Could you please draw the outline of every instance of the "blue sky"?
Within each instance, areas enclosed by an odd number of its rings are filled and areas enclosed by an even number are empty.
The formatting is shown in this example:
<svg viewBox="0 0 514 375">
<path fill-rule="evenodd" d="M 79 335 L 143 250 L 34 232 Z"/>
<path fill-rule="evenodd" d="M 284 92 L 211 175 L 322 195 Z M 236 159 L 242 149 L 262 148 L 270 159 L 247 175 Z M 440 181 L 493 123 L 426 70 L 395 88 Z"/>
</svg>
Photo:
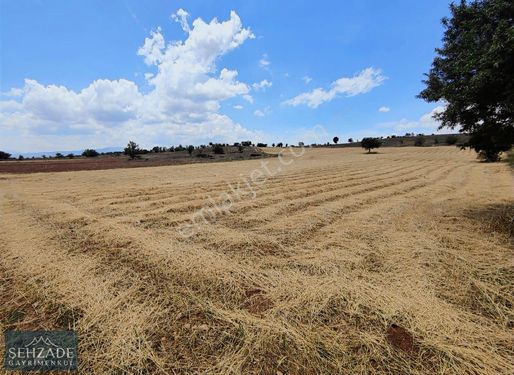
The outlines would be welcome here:
<svg viewBox="0 0 514 375">
<path fill-rule="evenodd" d="M 438 125 L 430 117 L 441 105 L 425 103 L 414 96 L 422 89 L 423 73 L 427 72 L 443 32 L 439 19 L 448 14 L 448 1 L 262 1 L 146 1 L 126 0 L 52 1 L 0 0 L 0 149 L 23 152 L 123 146 L 130 138 L 144 146 L 248 140 L 269 142 L 326 142 L 337 136 L 342 139 L 413 132 L 435 133 Z"/>
</svg>

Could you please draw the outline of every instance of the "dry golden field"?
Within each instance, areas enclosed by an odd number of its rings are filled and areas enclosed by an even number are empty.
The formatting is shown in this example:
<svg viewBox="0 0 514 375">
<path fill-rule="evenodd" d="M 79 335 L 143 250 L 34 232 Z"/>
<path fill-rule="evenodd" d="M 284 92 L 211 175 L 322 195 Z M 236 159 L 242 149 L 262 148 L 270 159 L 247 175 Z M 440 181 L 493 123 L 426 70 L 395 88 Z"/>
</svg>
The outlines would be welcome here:
<svg viewBox="0 0 514 375">
<path fill-rule="evenodd" d="M 476 161 L 475 154 L 452 147 L 380 149 L 379 154 L 364 154 L 361 149 L 311 149 L 302 156 L 249 161 L 128 169 L 0 176 L 0 329 L 35 329 L 70 328 L 78 331 L 80 374 L 454 374 L 513 374 L 514 272 L 512 229 L 514 178 L 506 163 L 486 164 Z M 227 197 L 232 191 L 228 184 L 241 187 L 243 193 L 223 210 L 216 206 L 219 197 Z M 261 173 L 261 178 L 247 185 L 250 177 Z"/>
</svg>

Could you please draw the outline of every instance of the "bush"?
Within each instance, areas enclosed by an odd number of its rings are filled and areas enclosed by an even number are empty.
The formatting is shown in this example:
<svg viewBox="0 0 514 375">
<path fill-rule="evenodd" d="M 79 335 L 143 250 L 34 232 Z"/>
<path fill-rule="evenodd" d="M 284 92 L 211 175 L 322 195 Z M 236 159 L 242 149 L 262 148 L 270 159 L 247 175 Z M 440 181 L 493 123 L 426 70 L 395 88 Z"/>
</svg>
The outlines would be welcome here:
<svg viewBox="0 0 514 375">
<path fill-rule="evenodd" d="M 369 154 L 371 151 L 371 149 L 377 148 L 381 147 L 382 143 L 380 140 L 381 139 L 375 138 L 367 137 L 362 139 L 361 144 L 362 148 L 367 149 Z"/>
<path fill-rule="evenodd" d="M 449 135 L 448 137 L 447 135 L 445 142 L 449 145 L 455 145 L 457 142 L 458 141 L 458 137 L 454 135 Z"/>
<path fill-rule="evenodd" d="M 337 144 L 339 140 L 339 139 L 337 136 L 333 138 L 334 145 L 335 144 Z"/>
<path fill-rule="evenodd" d="M 190 156 L 191 156 L 194 150 L 194 146 L 193 145 L 189 145 L 187 148 L 187 150 Z"/>
<path fill-rule="evenodd" d="M 422 135 L 418 135 L 415 140 L 414 145 L 418 147 L 424 146 L 426 140 L 424 136 Z"/>
<path fill-rule="evenodd" d="M 82 156 L 87 157 L 97 157 L 99 154 L 96 150 L 92 149 L 87 149 L 83 151 Z M 43 157 L 45 158 L 44 154 Z"/>
<path fill-rule="evenodd" d="M 70 153 L 66 155 L 67 158 L 72 159 L 76 156 L 75 155 L 71 153 Z"/>
<path fill-rule="evenodd" d="M 263 143 L 257 143 L 257 147 L 267 147 L 267 144 Z"/>
<path fill-rule="evenodd" d="M 24 160 L 24 156 L 23 155 L 19 155 L 18 158 L 18 160 L 21 160 L 19 161 Z"/>
<path fill-rule="evenodd" d="M 56 158 L 60 159 L 64 158 L 64 155 L 61 153 L 57 152 L 55 155 Z"/>
<path fill-rule="evenodd" d="M 354 142 L 353 138 L 348 138 L 348 143 L 353 143 Z"/>
<path fill-rule="evenodd" d="M 136 158 L 137 154 L 141 153 L 140 152 L 139 147 L 135 142 L 131 141 L 129 141 L 126 148 L 124 150 L 124 154 L 127 155 L 132 159 Z"/>
<path fill-rule="evenodd" d="M 241 154 L 243 152 L 244 148 L 243 146 L 239 145 L 238 148 L 238 150 Z"/>
<path fill-rule="evenodd" d="M 214 154 L 223 154 L 225 153 L 224 150 L 223 146 L 220 144 L 216 144 L 213 146 L 213 150 Z"/>
<path fill-rule="evenodd" d="M 0 159 L 5 160 L 5 159 L 9 159 L 11 156 L 11 154 L 3 151 L 0 151 Z"/>
</svg>

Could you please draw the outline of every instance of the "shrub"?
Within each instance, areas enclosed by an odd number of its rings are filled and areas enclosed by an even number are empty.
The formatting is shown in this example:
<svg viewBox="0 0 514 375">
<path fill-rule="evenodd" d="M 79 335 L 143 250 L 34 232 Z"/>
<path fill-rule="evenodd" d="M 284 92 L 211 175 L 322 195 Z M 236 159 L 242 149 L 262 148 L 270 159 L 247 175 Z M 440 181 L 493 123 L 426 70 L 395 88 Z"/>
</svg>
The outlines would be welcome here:
<svg viewBox="0 0 514 375">
<path fill-rule="evenodd" d="M 124 150 L 124 154 L 127 155 L 132 159 L 136 158 L 137 154 L 140 152 L 139 147 L 135 142 L 131 141 L 129 141 L 126 148 Z"/>
<path fill-rule="evenodd" d="M 238 148 L 238 150 L 241 154 L 243 152 L 244 148 L 243 146 L 239 145 Z"/>
<path fill-rule="evenodd" d="M 334 145 L 335 144 L 337 144 L 339 140 L 339 139 L 337 136 L 333 138 Z"/>
<path fill-rule="evenodd" d="M 194 146 L 193 145 L 189 145 L 187 148 L 187 150 L 190 156 L 191 156 L 194 150 Z"/>
<path fill-rule="evenodd" d="M 60 159 L 64 158 L 64 155 L 61 153 L 57 152 L 55 155 L 56 158 Z"/>
<path fill-rule="evenodd" d="M 83 151 L 82 156 L 87 157 L 97 157 L 99 154 L 96 150 L 92 149 L 87 149 Z M 44 158 L 45 158 L 44 154 L 43 157 Z"/>
<path fill-rule="evenodd" d="M 216 144 L 213 146 L 213 150 L 214 154 L 223 154 L 225 153 L 224 150 L 223 146 L 220 144 Z"/>
<path fill-rule="evenodd" d="M 5 160 L 5 159 L 9 159 L 11 156 L 11 154 L 3 151 L 0 151 L 0 159 Z"/>
<path fill-rule="evenodd" d="M 457 142 L 458 141 L 458 137 L 454 135 L 449 135 L 448 137 L 447 135 L 445 142 L 449 145 L 455 145 Z"/>
<path fill-rule="evenodd" d="M 67 158 L 72 159 L 76 156 L 72 153 L 70 153 L 66 155 Z"/>
<path fill-rule="evenodd" d="M 348 138 L 348 143 L 353 143 L 354 142 L 353 138 Z"/>
<path fill-rule="evenodd" d="M 24 160 L 24 156 L 23 155 L 19 155 L 18 158 L 18 160 Z"/>
<path fill-rule="evenodd" d="M 367 149 L 369 154 L 371 151 L 371 149 L 377 148 L 381 147 L 382 143 L 378 138 L 367 137 L 362 139 L 361 144 L 362 148 Z"/>
<path fill-rule="evenodd" d="M 415 140 L 414 145 L 418 147 L 424 146 L 426 140 L 424 136 L 422 135 L 418 135 Z"/>
<path fill-rule="evenodd" d="M 257 143 L 257 147 L 267 147 L 267 144 L 263 143 Z"/>
<path fill-rule="evenodd" d="M 275 146 L 279 147 L 283 147 L 283 143 L 281 142 L 280 142 Z"/>
</svg>

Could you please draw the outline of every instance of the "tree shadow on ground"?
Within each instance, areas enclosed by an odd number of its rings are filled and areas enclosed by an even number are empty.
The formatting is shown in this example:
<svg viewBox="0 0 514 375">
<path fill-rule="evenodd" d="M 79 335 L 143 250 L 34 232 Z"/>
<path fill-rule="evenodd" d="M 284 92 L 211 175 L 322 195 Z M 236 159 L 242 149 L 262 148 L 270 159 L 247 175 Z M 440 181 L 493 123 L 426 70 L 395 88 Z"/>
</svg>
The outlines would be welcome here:
<svg viewBox="0 0 514 375">
<path fill-rule="evenodd" d="M 466 216 L 467 216 L 479 222 L 489 231 L 501 233 L 505 234 L 514 240 L 514 201 L 500 204 L 496 204 L 488 205 L 472 208 L 466 210 Z"/>
</svg>

